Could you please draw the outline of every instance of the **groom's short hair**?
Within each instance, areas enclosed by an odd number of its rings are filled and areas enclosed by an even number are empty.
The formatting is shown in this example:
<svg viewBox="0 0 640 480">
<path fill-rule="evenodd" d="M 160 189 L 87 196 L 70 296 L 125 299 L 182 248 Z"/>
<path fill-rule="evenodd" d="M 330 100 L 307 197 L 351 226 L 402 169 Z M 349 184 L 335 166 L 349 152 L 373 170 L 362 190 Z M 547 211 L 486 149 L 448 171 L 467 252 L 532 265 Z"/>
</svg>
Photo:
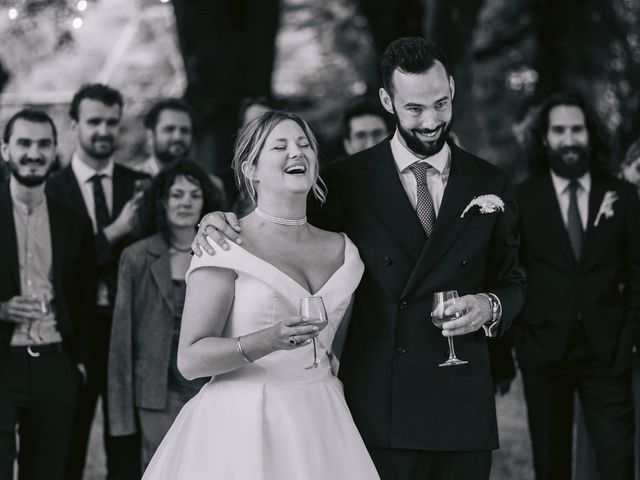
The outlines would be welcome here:
<svg viewBox="0 0 640 480">
<path fill-rule="evenodd" d="M 383 87 L 391 96 L 393 92 L 392 83 L 392 74 L 397 69 L 404 73 L 416 74 L 425 72 L 433 66 L 436 61 L 440 62 L 449 76 L 451 75 L 447 58 L 444 52 L 434 43 L 419 37 L 402 37 L 392 42 L 386 49 L 382 56 L 381 63 L 381 70 Z"/>
</svg>

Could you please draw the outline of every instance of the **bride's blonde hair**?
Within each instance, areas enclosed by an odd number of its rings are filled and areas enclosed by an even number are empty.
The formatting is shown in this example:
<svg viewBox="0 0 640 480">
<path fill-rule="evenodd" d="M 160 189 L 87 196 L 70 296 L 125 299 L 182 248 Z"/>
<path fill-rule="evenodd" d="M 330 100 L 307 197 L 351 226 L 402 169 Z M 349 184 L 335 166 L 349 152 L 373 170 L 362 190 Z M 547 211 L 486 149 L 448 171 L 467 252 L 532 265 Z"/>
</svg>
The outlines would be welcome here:
<svg viewBox="0 0 640 480">
<path fill-rule="evenodd" d="M 257 202 L 257 194 L 252 179 L 247 176 L 247 168 L 256 165 L 265 143 L 267 137 L 278 124 L 285 120 L 290 120 L 298 124 L 303 131 L 313 152 L 318 158 L 318 144 L 315 136 L 306 122 L 298 115 L 294 113 L 281 111 L 268 111 L 250 122 L 241 130 L 235 143 L 232 166 L 236 183 L 241 195 L 251 200 L 255 206 Z M 314 181 L 312 189 L 314 195 L 322 204 L 326 199 L 326 186 L 319 175 L 319 159 L 315 164 Z"/>
</svg>

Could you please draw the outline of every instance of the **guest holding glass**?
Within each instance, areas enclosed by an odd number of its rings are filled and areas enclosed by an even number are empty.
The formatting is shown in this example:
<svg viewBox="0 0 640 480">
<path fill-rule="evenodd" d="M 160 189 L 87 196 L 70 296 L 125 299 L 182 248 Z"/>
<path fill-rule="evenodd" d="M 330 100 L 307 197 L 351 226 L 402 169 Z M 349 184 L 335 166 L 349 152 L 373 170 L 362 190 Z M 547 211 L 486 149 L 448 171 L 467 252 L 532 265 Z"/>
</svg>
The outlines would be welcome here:
<svg viewBox="0 0 640 480">
<path fill-rule="evenodd" d="M 311 190 L 320 200 L 325 198 L 318 175 L 317 142 L 305 121 L 295 114 L 273 111 L 264 114 L 245 126 L 237 141 L 233 163 L 237 185 L 257 204 L 254 211 L 242 219 L 242 246 L 235 244 L 210 256 L 194 257 L 187 275 L 187 289 L 178 356 L 179 369 L 187 378 L 214 377 L 182 410 L 145 472 L 145 479 L 192 479 L 196 478 L 245 479 L 334 479 L 371 480 L 379 478 L 344 400 L 342 385 L 329 366 L 336 364 L 329 348 L 365 269 L 355 246 L 344 234 L 325 232 L 306 223 L 307 196 Z M 308 297 L 325 306 L 307 313 Z M 325 320 L 319 325 L 309 321 L 316 318 Z"/>
<path fill-rule="evenodd" d="M 184 277 L 191 259 L 190 246 L 198 219 L 206 212 L 220 205 L 216 189 L 205 172 L 193 162 L 183 160 L 161 170 L 145 193 L 138 214 L 138 224 L 146 238 L 124 249 L 120 263 L 109 355 L 108 382 L 108 400 L 111 414 L 109 420 L 112 434 L 116 436 L 130 435 L 139 431 L 141 438 L 141 467 L 143 471 L 183 405 L 197 392 L 208 379 L 185 380 L 177 369 L 176 360 L 185 290 Z"/>
</svg>

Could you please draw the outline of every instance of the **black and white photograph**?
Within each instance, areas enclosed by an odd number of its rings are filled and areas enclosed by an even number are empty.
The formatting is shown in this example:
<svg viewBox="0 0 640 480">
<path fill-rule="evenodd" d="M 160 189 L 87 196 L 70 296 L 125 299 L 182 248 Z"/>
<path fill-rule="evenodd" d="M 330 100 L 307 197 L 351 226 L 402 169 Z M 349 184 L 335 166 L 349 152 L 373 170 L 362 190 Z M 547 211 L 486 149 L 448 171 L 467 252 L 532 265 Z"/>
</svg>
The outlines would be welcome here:
<svg viewBox="0 0 640 480">
<path fill-rule="evenodd" d="M 0 407 L 0 480 L 640 480 L 640 0 L 0 0 Z"/>
</svg>

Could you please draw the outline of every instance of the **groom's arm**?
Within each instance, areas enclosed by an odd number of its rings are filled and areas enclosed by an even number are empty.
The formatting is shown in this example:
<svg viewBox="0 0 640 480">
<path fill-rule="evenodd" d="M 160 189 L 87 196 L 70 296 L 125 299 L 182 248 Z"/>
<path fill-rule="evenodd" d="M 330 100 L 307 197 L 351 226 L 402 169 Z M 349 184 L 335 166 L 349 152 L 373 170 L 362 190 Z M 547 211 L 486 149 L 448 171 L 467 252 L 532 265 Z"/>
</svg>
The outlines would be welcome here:
<svg viewBox="0 0 640 480">
<path fill-rule="evenodd" d="M 501 312 L 495 335 L 500 336 L 508 329 L 512 321 L 518 314 L 523 307 L 526 293 L 526 285 L 524 272 L 519 263 L 519 215 L 514 186 L 504 174 L 504 182 L 501 197 L 505 204 L 504 212 L 499 214 L 489 248 L 486 267 L 485 282 L 485 292 L 496 296 L 500 302 Z"/>
</svg>

